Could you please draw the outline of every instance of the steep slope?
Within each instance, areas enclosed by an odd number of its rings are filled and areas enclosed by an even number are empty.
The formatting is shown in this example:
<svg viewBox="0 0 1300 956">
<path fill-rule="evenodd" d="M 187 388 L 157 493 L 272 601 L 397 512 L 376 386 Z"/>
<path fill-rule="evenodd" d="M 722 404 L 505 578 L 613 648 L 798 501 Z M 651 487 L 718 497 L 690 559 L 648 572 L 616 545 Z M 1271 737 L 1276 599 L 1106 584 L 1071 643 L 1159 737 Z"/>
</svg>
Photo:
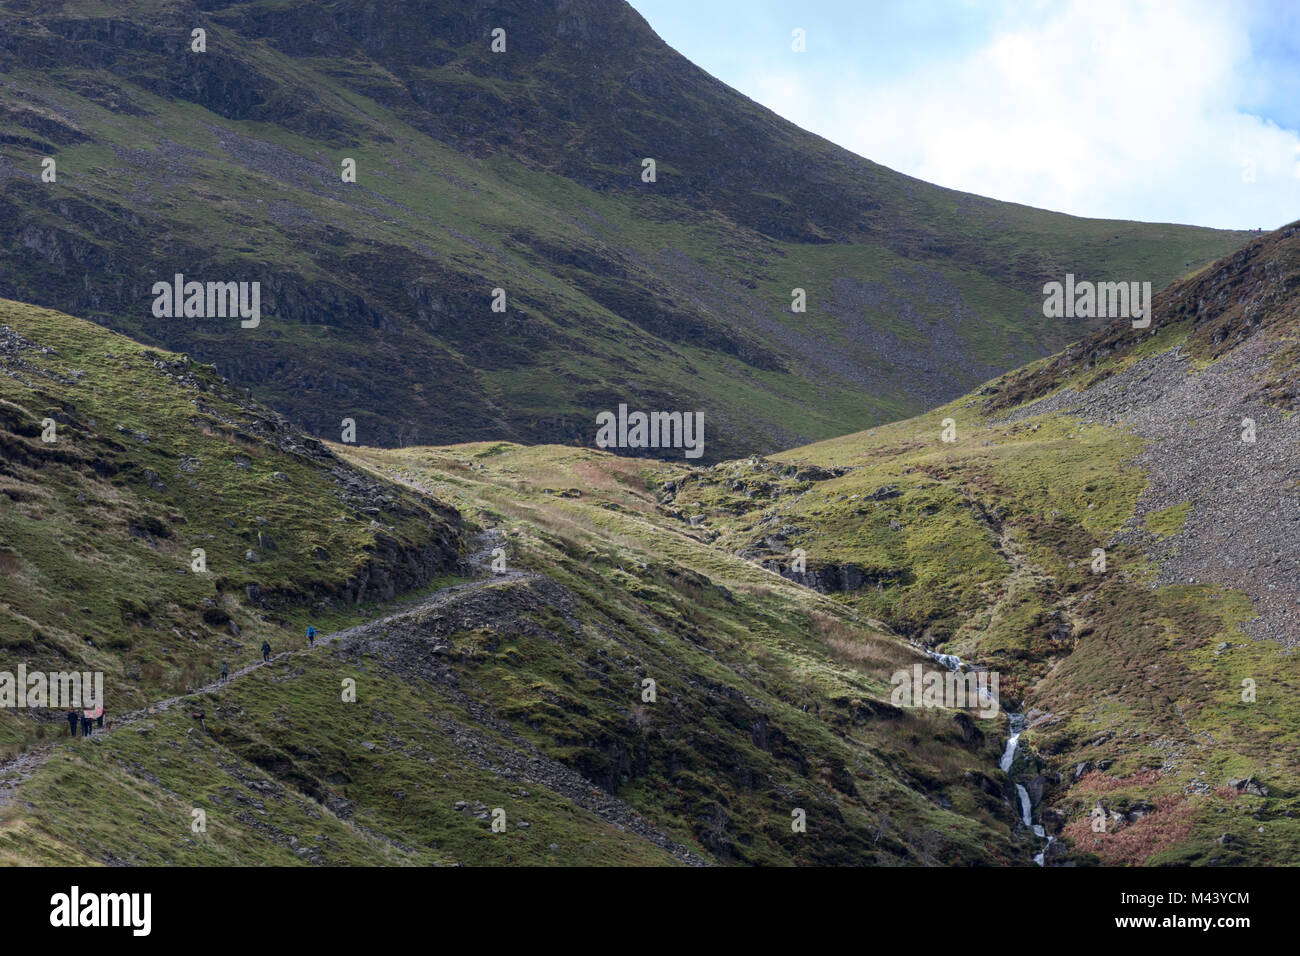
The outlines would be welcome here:
<svg viewBox="0 0 1300 956">
<path fill-rule="evenodd" d="M 1020 834 L 995 761 L 1005 721 L 957 710 L 907 711 L 890 704 L 889 674 L 925 659 L 920 651 L 831 600 L 718 550 L 657 505 L 658 466 L 588 450 L 496 444 L 393 451 L 326 445 L 298 433 L 187 356 L 157 351 L 70 316 L 5 300 L 0 316 L 0 672 L 103 670 L 111 731 L 69 740 L 59 707 L 0 708 L 7 753 L 0 758 L 0 858 L 9 863 L 198 864 L 1027 864 L 1033 846 Z M 473 556 L 459 556 L 462 514 L 480 542 Z M 335 634 L 309 649 L 300 635 L 308 622 Z M 206 571 L 194 572 L 192 548 L 205 549 Z M 257 650 L 265 638 L 278 655 L 264 665 Z M 232 662 L 231 680 L 217 681 L 220 660 Z M 491 829 L 496 809 L 505 812 L 505 832 Z"/>
<path fill-rule="evenodd" d="M 6 671 L 102 671 L 110 715 L 211 679 L 222 660 L 251 661 L 265 639 L 277 649 L 298 641 L 307 620 L 343 620 L 367 605 L 435 584 L 459 566 L 460 517 L 451 509 L 360 472 L 187 356 L 154 351 L 84 320 L 0 299 L 0 646 Z M 9 752 L 29 741 L 68 732 L 59 712 L 0 708 L 0 741 Z"/>
<path fill-rule="evenodd" d="M 1064 351 L 919 418 L 774 456 L 686 472 L 676 480 L 668 504 L 706 528 L 719 546 L 762 563 L 940 649 L 1000 672 L 1005 705 L 1023 707 L 1028 723 L 1012 773 L 1028 788 L 1036 816 L 1056 838 L 1047 860 L 1118 863 L 1295 863 L 1300 806 L 1295 655 L 1300 578 L 1300 428 L 1297 424 L 1297 336 L 1300 332 L 1300 226 L 1291 225 L 1159 293 L 1150 330 L 1118 322 Z M 792 569 L 795 548 L 806 551 L 807 571 Z"/>
<path fill-rule="evenodd" d="M 1062 275 L 1165 283 L 1242 244 L 1242 233 L 1071 218 L 937 188 L 890 171 L 801 131 L 703 73 L 662 43 L 626 3 L 589 0 L 374 4 L 355 0 L 187 4 L 128 0 L 94 6 L 39 0 L 0 11 L 0 293 L 90 317 L 142 341 L 192 353 L 323 438 L 338 438 L 342 418 L 355 418 L 362 443 L 401 444 L 494 438 L 591 443 L 596 412 L 618 407 L 704 410 L 708 424 L 707 460 L 766 451 L 916 413 L 1087 333 L 1087 321 L 1065 326 L 1042 317 L 1040 285 Z M 180 273 L 198 281 L 260 281 L 263 317 L 257 329 L 220 319 L 153 317 L 151 287 Z M 808 313 L 791 313 L 793 289 L 806 290 Z M 41 181 L 42 158 L 57 160 L 57 182 Z M 492 30 L 506 30 L 506 52 L 491 53 Z M 356 183 L 340 181 L 343 160 L 357 161 Z M 641 181 L 644 158 L 657 160 L 656 182 Z M 206 52 L 190 49 L 193 29 L 206 29 Z M 506 291 L 506 313 L 491 311 L 494 289 Z"/>
</svg>

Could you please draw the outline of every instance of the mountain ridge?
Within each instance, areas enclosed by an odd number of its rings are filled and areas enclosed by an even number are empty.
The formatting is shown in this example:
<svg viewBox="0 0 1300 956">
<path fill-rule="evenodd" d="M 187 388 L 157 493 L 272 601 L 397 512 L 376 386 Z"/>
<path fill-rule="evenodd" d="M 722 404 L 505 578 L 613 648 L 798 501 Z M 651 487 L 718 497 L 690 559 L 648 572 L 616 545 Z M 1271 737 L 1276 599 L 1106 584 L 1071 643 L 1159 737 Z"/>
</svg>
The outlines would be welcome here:
<svg viewBox="0 0 1300 956">
<path fill-rule="evenodd" d="M 0 10 L 5 148 L 0 294 L 84 315 L 148 343 L 194 354 L 322 438 L 334 438 L 344 417 L 357 421 L 364 443 L 393 445 L 491 439 L 589 443 L 596 413 L 625 401 L 637 407 L 704 410 L 712 426 L 708 460 L 776 449 L 914 413 L 1078 337 L 1082 329 L 1043 319 L 1038 286 L 1066 272 L 1170 281 L 1239 244 L 1246 235 L 1187 227 L 1084 220 L 953 192 L 902 176 L 803 131 L 712 78 L 667 47 L 626 3 L 405 3 L 380 14 L 367 3 L 162 5 L 141 0 L 87 14 L 53 0 Z M 155 320 L 146 310 L 149 288 L 179 272 L 207 281 L 261 281 L 266 320 L 252 335 L 194 319 Z M 201 23 L 209 30 L 207 53 L 190 52 L 190 30 Z M 506 28 L 507 53 L 490 52 L 492 24 Z M 57 183 L 38 180 L 45 155 L 58 159 Z M 640 181 L 642 158 L 658 158 L 657 182 Z M 358 182 L 341 182 L 342 159 L 358 161 Z M 793 289 L 807 290 L 808 312 L 791 313 Z M 505 314 L 490 311 L 496 288 L 507 294 Z"/>
<path fill-rule="evenodd" d="M 0 708 L 0 858 L 8 863 L 138 865 L 1237 865 L 1294 863 L 1300 840 L 1300 725 L 1294 664 L 1300 601 L 1300 223 L 1264 236 L 1083 220 L 955 193 L 906 178 L 803 132 L 685 62 L 624 3 L 250 2 L 74 4 L 27 0 L 0 10 L 0 294 L 0 378 L 0 648 L 31 669 L 103 671 L 113 733 L 69 739 L 59 709 Z M 591 448 L 598 413 L 622 406 L 703 412 L 710 446 L 702 462 Z M 1042 281 L 1148 278 L 1157 289 L 1149 329 L 1125 319 L 1065 323 L 1042 314 Z M 151 284 L 180 274 L 199 281 L 261 281 L 262 321 L 152 316 Z M 996 674 L 1001 710 L 899 701 L 896 683 L 919 668 L 941 678 Z M 58 181 L 39 180 L 44 154 L 58 158 Z M 641 160 L 658 155 L 658 181 L 641 182 Z M 790 313 L 792 289 L 808 291 L 809 312 Z M 506 29 L 507 54 L 490 52 L 495 26 Z M 206 53 L 189 50 L 195 26 L 206 28 Z M 344 158 L 357 160 L 358 182 L 339 178 Z M 308 624 L 332 639 L 307 646 Z"/>
</svg>

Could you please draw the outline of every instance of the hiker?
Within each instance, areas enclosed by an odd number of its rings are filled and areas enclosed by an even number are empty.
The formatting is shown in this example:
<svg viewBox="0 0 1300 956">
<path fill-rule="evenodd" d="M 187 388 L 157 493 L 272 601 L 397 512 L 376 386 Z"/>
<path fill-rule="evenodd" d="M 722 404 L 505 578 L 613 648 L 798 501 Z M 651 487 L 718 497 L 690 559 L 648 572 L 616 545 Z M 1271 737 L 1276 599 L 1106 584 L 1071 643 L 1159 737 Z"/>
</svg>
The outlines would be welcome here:
<svg viewBox="0 0 1300 956">
<path fill-rule="evenodd" d="M 70 729 L 70 735 L 75 738 L 77 734 L 78 716 L 74 708 L 70 708 L 67 712 L 66 716 Z"/>
<path fill-rule="evenodd" d="M 314 646 L 314 640 L 317 633 L 315 627 L 309 625 L 307 632 L 308 642 L 309 640 L 309 646 Z"/>
<path fill-rule="evenodd" d="M 88 712 L 82 712 L 81 721 L 82 737 L 89 737 L 93 731 L 93 722 Z"/>
<path fill-rule="evenodd" d="M 191 714 L 191 716 L 198 720 L 203 731 L 206 735 L 205 711 L 200 710 Z"/>
<path fill-rule="evenodd" d="M 229 670 L 227 661 L 223 660 L 221 666 L 221 678 L 222 682 L 228 681 L 229 674 Z"/>
<path fill-rule="evenodd" d="M 264 662 L 268 662 L 270 657 L 271 647 L 268 641 L 264 641 L 261 648 Z"/>
<path fill-rule="evenodd" d="M 97 709 L 96 722 L 99 729 L 104 729 L 104 709 L 102 705 Z"/>
</svg>

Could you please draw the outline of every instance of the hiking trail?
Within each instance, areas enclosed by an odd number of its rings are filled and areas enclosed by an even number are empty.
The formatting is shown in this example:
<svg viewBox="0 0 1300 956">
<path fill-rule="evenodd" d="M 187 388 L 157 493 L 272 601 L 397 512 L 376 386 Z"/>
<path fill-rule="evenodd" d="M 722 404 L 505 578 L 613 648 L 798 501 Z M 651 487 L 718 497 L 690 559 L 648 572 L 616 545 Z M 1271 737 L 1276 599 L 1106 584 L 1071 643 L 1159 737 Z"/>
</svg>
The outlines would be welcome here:
<svg viewBox="0 0 1300 956">
<path fill-rule="evenodd" d="M 229 676 L 182 694 L 158 700 L 132 711 L 113 716 L 111 723 L 91 736 L 92 740 L 142 719 L 166 712 L 179 703 L 222 689 L 231 682 L 258 669 L 357 634 L 370 627 L 383 624 L 445 602 L 454 593 L 493 587 L 502 583 L 536 576 L 531 572 L 515 569 L 495 573 L 490 566 L 493 550 L 503 544 L 504 534 L 498 529 L 488 529 L 480 537 L 480 547 L 465 558 L 470 567 L 486 572 L 489 576 L 439 589 L 424 597 L 405 603 L 391 613 L 327 634 L 318 634 L 313 645 L 287 650 L 231 671 Z M 56 749 L 73 738 L 69 735 L 55 742 L 47 743 L 0 762 L 0 807 L 9 805 L 22 784 L 36 773 Z"/>
</svg>

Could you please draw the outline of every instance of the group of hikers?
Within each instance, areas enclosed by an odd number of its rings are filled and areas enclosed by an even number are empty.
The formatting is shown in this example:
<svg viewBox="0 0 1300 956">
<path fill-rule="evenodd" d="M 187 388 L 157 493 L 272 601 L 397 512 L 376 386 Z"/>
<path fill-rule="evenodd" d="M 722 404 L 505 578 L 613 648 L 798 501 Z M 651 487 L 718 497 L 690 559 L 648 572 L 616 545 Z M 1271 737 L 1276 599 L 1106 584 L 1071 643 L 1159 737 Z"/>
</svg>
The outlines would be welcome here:
<svg viewBox="0 0 1300 956">
<path fill-rule="evenodd" d="M 264 640 L 261 646 L 261 650 L 263 662 L 269 662 L 272 649 L 268 641 Z M 307 632 L 307 638 L 309 646 L 314 646 L 314 642 L 318 632 L 314 626 L 309 625 Z M 227 662 L 223 660 L 221 666 L 221 681 L 229 680 L 229 667 Z"/>
<path fill-rule="evenodd" d="M 86 710 L 78 712 L 76 708 L 69 708 L 66 714 L 70 729 L 70 734 L 73 738 L 77 736 L 78 725 L 80 725 L 82 737 L 89 737 L 97 725 L 101 730 L 104 726 L 104 709 L 102 705 L 94 710 Z"/>
<path fill-rule="evenodd" d="M 79 725 L 83 737 L 89 737 L 97 725 L 101 730 L 104 726 L 104 709 L 102 705 L 94 710 L 79 711 L 70 707 L 66 713 L 71 737 L 76 737 Z M 261 647 L 263 662 L 269 662 L 272 648 L 268 641 L 264 641 Z M 309 647 L 313 646 L 318 633 L 314 625 L 307 628 L 307 636 Z M 221 681 L 224 682 L 229 679 L 229 664 L 224 659 L 221 664 Z M 203 724 L 205 732 L 204 713 L 200 711 L 192 715 Z"/>
</svg>

